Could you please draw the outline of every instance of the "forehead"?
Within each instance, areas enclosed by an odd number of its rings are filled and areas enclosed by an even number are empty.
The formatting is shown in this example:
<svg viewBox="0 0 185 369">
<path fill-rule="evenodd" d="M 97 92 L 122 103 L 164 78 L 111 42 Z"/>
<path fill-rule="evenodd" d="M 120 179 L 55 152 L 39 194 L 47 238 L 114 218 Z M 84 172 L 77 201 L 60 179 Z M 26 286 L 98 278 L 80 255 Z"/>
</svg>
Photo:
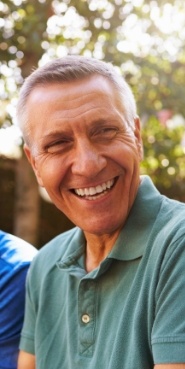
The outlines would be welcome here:
<svg viewBox="0 0 185 369">
<path fill-rule="evenodd" d="M 88 125 L 103 119 L 113 119 L 117 116 L 123 115 L 122 106 L 120 102 L 119 96 L 112 84 L 108 80 L 101 76 L 96 75 L 82 80 L 62 83 L 51 83 L 46 85 L 36 86 L 31 93 L 27 102 L 27 116 L 32 139 L 39 131 L 42 136 L 49 135 L 53 130 L 68 130 L 75 127 L 84 127 L 84 123 Z"/>
<path fill-rule="evenodd" d="M 35 105 L 35 109 L 41 105 L 45 104 L 60 104 L 60 106 L 67 109 L 68 106 L 76 108 L 79 104 L 82 105 L 90 100 L 95 101 L 100 103 L 100 99 L 106 101 L 110 101 L 117 100 L 118 93 L 112 83 L 104 77 L 99 75 L 94 75 L 87 78 L 87 77 L 81 80 L 78 80 L 66 82 L 59 82 L 47 83 L 43 85 L 38 85 L 34 87 L 29 96 L 27 100 L 27 108 L 29 108 L 29 105 Z"/>
</svg>

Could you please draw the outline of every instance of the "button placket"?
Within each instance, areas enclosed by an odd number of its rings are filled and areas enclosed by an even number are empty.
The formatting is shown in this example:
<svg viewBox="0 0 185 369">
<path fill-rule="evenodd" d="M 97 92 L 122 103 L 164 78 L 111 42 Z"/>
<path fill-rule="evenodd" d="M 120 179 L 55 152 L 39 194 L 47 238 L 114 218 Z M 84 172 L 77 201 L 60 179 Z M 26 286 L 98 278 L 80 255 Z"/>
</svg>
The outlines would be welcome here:
<svg viewBox="0 0 185 369">
<path fill-rule="evenodd" d="M 78 303 L 79 323 L 79 344 L 80 354 L 86 356 L 91 356 L 93 352 L 94 335 L 95 325 L 96 298 L 96 285 L 94 281 L 82 280 L 79 287 Z"/>
</svg>

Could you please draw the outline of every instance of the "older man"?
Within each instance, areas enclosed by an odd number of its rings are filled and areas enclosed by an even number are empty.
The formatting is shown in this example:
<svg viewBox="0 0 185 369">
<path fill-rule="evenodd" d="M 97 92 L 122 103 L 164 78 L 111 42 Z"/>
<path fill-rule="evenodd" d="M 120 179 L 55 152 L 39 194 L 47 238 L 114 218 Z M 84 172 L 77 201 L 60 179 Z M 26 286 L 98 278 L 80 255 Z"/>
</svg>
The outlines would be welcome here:
<svg viewBox="0 0 185 369">
<path fill-rule="evenodd" d="M 111 65 L 90 58 L 70 56 L 62 59 L 55 60 L 33 72 L 23 85 L 18 105 L 18 118 L 25 142 L 24 149 L 36 175 L 39 184 L 45 188 L 56 206 L 77 226 L 73 229 L 58 236 L 43 248 L 33 263 L 29 275 L 27 291 L 26 313 L 20 348 L 19 369 L 166 369 L 185 369 L 185 274 L 184 270 L 185 254 L 185 205 L 166 198 L 158 192 L 148 177 L 140 177 L 140 161 L 142 157 L 142 145 L 139 119 L 137 115 L 134 98 L 128 85 Z"/>
</svg>

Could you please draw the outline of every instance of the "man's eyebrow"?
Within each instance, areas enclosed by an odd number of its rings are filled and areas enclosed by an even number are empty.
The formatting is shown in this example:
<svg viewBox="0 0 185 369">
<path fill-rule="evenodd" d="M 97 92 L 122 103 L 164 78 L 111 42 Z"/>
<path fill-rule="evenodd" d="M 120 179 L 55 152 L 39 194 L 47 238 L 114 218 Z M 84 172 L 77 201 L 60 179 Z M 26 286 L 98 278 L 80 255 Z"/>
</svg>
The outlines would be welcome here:
<svg viewBox="0 0 185 369">
<path fill-rule="evenodd" d="M 93 120 L 91 125 L 90 130 L 94 128 L 101 127 L 109 126 L 114 125 L 118 125 L 119 121 L 116 117 L 112 115 L 111 117 L 111 115 L 106 117 Z"/>
<path fill-rule="evenodd" d="M 43 133 L 41 140 L 44 141 L 42 140 L 58 137 L 56 136 L 61 136 L 70 135 L 73 131 L 74 130 L 70 128 L 72 127 L 66 126 L 62 128 L 60 127 L 59 129 L 55 129 L 48 133 Z M 93 126 L 101 124 L 105 124 L 109 121 L 114 119 L 111 119 L 111 117 L 105 117 L 107 118 L 101 117 L 103 118 L 98 118 L 90 120 L 88 125 L 84 124 L 84 129 L 85 127 L 88 128 L 88 127 L 90 128 Z"/>
<path fill-rule="evenodd" d="M 63 137 L 68 136 L 73 134 L 73 130 L 69 126 L 65 125 L 66 126 L 62 129 L 60 126 L 59 129 L 54 128 L 54 130 L 48 133 L 43 133 L 42 138 L 41 136 L 40 141 L 42 144 L 50 140 L 54 139 L 58 137 Z M 108 115 L 105 117 L 98 117 L 89 121 L 88 125 L 84 124 L 84 128 L 88 129 L 89 128 L 90 130 L 94 128 L 95 127 L 105 125 L 118 120 L 113 116 L 115 115 Z"/>
<path fill-rule="evenodd" d="M 93 125 L 102 124 L 106 124 L 110 122 L 117 121 L 117 118 L 113 115 L 108 115 L 106 116 L 94 119 L 93 118 L 90 124 Z"/>
<path fill-rule="evenodd" d="M 40 140 L 43 142 L 44 141 L 50 139 L 56 138 L 60 136 L 66 136 L 70 134 L 71 132 L 70 130 L 66 130 L 62 131 L 61 129 L 59 130 L 55 130 L 53 133 L 53 131 L 49 133 L 43 134 Z"/>
</svg>

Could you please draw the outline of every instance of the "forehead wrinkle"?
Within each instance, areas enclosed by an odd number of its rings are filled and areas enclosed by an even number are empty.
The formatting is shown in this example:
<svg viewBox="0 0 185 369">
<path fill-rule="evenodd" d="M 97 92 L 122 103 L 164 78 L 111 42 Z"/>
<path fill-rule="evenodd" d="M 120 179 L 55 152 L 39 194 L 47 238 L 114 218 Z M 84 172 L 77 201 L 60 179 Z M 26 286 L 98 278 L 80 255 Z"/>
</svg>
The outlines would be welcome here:
<svg viewBox="0 0 185 369">
<path fill-rule="evenodd" d="M 80 119 L 86 118 L 87 115 L 92 113 L 93 114 L 95 110 L 97 116 L 104 116 L 105 113 L 102 111 L 104 110 L 103 108 L 101 112 L 101 107 L 97 108 L 96 106 L 91 106 L 93 107 L 88 107 L 85 111 L 77 113 L 76 110 L 74 112 L 73 109 L 67 109 L 59 111 L 54 113 L 54 117 L 50 119 L 57 123 L 57 121 L 61 122 L 61 124 L 63 120 L 67 124 L 69 120 L 70 121 L 75 119 L 82 118 Z M 70 114 L 70 115 L 68 114 L 69 112 Z M 72 113 L 74 114 L 71 114 Z M 108 114 L 107 115 L 108 117 Z M 91 122 L 91 119 L 90 120 Z"/>
<path fill-rule="evenodd" d="M 70 111 L 73 110 L 73 107 L 76 108 L 82 108 L 90 104 L 94 105 L 95 108 L 101 106 L 101 101 L 103 100 L 105 105 L 105 100 L 107 106 L 110 107 L 110 102 L 112 106 L 112 100 L 111 96 L 107 95 L 100 91 L 100 93 L 94 92 L 84 93 L 84 95 L 81 94 L 73 98 L 72 98 L 68 96 L 66 100 L 59 98 L 59 101 L 56 101 L 56 105 L 62 106 L 65 102 L 65 109 L 66 111 Z M 73 106 L 72 108 L 70 104 L 73 103 L 73 104 Z M 79 103 L 80 100 L 80 105 Z M 74 104 L 75 103 L 76 101 L 76 104 Z M 69 109 L 68 107 L 69 104 Z"/>
<path fill-rule="evenodd" d="M 56 112 L 55 110 L 53 117 L 49 117 L 49 122 L 50 124 L 48 128 L 48 134 L 45 129 L 45 136 L 43 132 L 42 137 L 46 137 L 51 138 L 58 135 L 65 134 L 70 134 L 72 128 L 71 123 L 78 120 L 86 129 L 90 129 L 93 125 L 107 122 L 111 120 L 112 121 L 118 120 L 118 116 L 120 120 L 125 120 L 122 114 L 115 106 L 109 113 L 109 109 L 98 107 L 94 107 L 90 108 L 82 113 L 76 114 L 72 116 L 65 115 L 62 109 L 62 116 L 60 111 Z M 94 109 L 97 115 L 93 114 Z M 68 111 L 71 113 L 71 109 L 69 109 Z M 89 116 L 90 113 L 90 118 Z"/>
<path fill-rule="evenodd" d="M 71 119 L 74 119 L 69 117 L 68 121 L 68 123 L 66 119 L 64 126 L 61 121 L 61 120 L 57 122 L 57 127 L 49 127 L 48 133 L 46 130 L 42 135 L 42 136 L 39 141 L 43 144 L 45 141 L 59 137 L 62 135 L 71 135 L 73 132 L 73 127 L 69 124 Z M 93 116 L 91 120 L 87 119 L 87 125 L 86 122 L 86 116 L 84 120 L 85 122 L 82 122 L 82 128 L 88 131 L 89 130 L 98 125 L 98 126 L 102 125 L 102 126 L 106 124 L 108 120 L 116 120 L 113 118 L 115 118 L 114 114 L 109 115 L 101 114 L 95 117 Z M 77 128 L 81 130 L 81 126 Z"/>
<path fill-rule="evenodd" d="M 28 102 L 31 101 L 34 103 L 38 104 L 38 97 L 40 102 L 45 104 L 49 99 L 49 102 L 53 100 L 57 103 L 60 102 L 60 103 L 64 102 L 65 104 L 73 102 L 71 103 L 77 102 L 78 104 L 78 100 L 81 100 L 82 102 L 88 98 L 92 95 L 92 99 L 95 94 L 95 98 L 99 99 L 102 95 L 103 98 L 105 95 L 104 91 L 100 90 L 102 89 L 98 89 L 95 91 L 88 91 L 87 87 L 83 89 L 83 85 L 82 87 L 80 95 L 78 90 L 71 93 L 72 92 L 63 95 L 61 99 L 61 92 L 62 94 L 65 92 L 64 88 L 56 90 L 55 91 L 55 95 L 52 100 L 52 95 L 50 94 L 51 90 L 49 91 L 48 89 L 48 95 L 42 94 L 42 91 L 46 92 L 46 89 L 42 86 L 38 86 L 33 89 L 33 90 L 28 98 Z M 110 95 L 110 99 L 111 101 L 111 97 Z M 57 98 L 59 99 L 57 102 Z"/>
</svg>

